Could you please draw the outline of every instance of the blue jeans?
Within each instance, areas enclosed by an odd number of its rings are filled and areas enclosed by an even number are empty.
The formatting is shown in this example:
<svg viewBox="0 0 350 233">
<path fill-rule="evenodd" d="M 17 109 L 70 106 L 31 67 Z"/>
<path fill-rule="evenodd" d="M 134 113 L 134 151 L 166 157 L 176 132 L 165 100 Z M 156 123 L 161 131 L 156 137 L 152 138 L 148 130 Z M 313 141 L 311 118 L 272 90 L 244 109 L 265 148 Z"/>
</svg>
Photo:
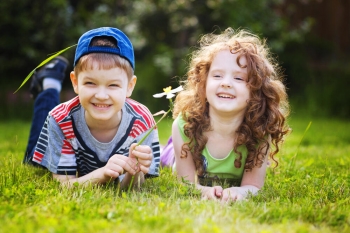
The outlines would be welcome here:
<svg viewBox="0 0 350 233">
<path fill-rule="evenodd" d="M 48 89 L 41 92 L 36 98 L 34 104 L 34 109 L 32 121 L 29 138 L 26 151 L 24 157 L 23 163 L 29 163 L 27 164 L 38 165 L 32 162 L 32 160 L 36 144 L 40 134 L 45 121 L 47 117 L 49 112 L 56 106 L 60 103 L 59 92 L 55 89 Z"/>
</svg>

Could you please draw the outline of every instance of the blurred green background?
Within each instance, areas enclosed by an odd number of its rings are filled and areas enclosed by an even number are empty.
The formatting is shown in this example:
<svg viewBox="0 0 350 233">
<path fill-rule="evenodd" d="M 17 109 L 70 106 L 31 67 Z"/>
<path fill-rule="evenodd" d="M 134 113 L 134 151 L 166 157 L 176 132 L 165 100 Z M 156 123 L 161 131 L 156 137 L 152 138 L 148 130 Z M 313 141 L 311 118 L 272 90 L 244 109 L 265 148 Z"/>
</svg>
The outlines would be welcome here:
<svg viewBox="0 0 350 233">
<path fill-rule="evenodd" d="M 0 87 L 1 109 L 0 120 L 17 119 L 30 120 L 33 103 L 29 96 L 29 81 L 18 93 L 13 94 L 29 72 L 33 69 L 50 54 L 77 43 L 78 38 L 86 31 L 101 26 L 113 26 L 121 29 L 129 36 L 135 48 L 137 85 L 132 97 L 148 106 L 152 112 L 168 108 L 167 99 L 153 99 L 152 94 L 162 92 L 162 88 L 170 85 L 174 87 L 178 86 L 178 80 L 185 75 L 189 53 L 193 50 L 200 35 L 212 32 L 217 33 L 229 27 L 246 29 L 266 39 L 274 55 L 283 67 L 293 112 L 310 116 L 346 118 L 350 116 L 349 92 L 350 76 L 350 15 L 345 12 L 350 12 L 350 1 L 346 0 L 169 0 L 104 0 L 100 1 L 90 0 L 81 1 L 69 0 L 9 0 L 0 2 Z M 70 66 L 64 83 L 61 100 L 65 101 L 74 96 L 68 76 L 72 66 Z M 73 62 L 75 48 L 63 55 Z"/>
</svg>

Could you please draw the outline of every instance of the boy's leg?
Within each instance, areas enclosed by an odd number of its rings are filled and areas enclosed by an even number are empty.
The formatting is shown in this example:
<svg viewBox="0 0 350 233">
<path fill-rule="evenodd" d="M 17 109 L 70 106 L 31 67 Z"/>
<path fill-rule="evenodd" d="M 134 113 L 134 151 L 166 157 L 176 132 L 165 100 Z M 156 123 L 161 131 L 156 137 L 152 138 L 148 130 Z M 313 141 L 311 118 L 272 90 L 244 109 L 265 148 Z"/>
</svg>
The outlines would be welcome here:
<svg viewBox="0 0 350 233">
<path fill-rule="evenodd" d="M 40 93 L 35 100 L 34 104 L 33 115 L 31 126 L 28 143 L 23 162 L 26 163 L 32 164 L 32 159 L 37 141 L 49 111 L 51 111 L 55 106 L 59 104 L 59 92 L 55 89 L 51 88 L 46 90 L 45 90 Z"/>
<path fill-rule="evenodd" d="M 56 106 L 59 104 L 59 96 L 61 89 L 62 83 L 65 77 L 65 71 L 68 65 L 68 61 L 64 57 L 58 56 L 51 61 L 33 75 L 30 90 L 32 96 L 35 100 L 34 105 L 33 115 L 29 138 L 27 148 L 25 153 L 23 162 L 26 163 L 33 164 L 32 159 L 37 141 L 38 139 L 43 125 L 49 112 Z"/>
</svg>

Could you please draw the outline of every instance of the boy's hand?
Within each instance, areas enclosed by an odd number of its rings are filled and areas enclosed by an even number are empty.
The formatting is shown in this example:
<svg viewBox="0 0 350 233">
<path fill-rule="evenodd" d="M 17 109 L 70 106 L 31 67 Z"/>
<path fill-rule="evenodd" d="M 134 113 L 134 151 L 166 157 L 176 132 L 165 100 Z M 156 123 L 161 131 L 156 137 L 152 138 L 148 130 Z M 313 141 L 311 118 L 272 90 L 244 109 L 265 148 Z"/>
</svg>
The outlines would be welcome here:
<svg viewBox="0 0 350 233">
<path fill-rule="evenodd" d="M 115 154 L 109 159 L 107 163 L 104 167 L 104 176 L 109 177 L 116 178 L 125 173 L 125 172 L 129 172 L 131 175 L 135 175 L 138 171 L 139 169 L 137 165 L 137 161 L 134 157 L 134 159 L 119 154 Z"/>
<path fill-rule="evenodd" d="M 202 200 L 216 200 L 220 199 L 222 195 L 223 189 L 221 186 L 214 186 L 212 187 L 203 187 L 202 192 Z"/>
<path fill-rule="evenodd" d="M 151 165 L 153 159 L 153 155 L 152 150 L 149 146 L 145 145 L 141 145 L 135 146 L 138 144 L 134 143 L 130 146 L 129 155 L 129 157 L 133 159 L 136 159 L 137 157 L 139 168 L 140 169 L 136 172 L 141 171 L 145 174 L 147 174 Z"/>
</svg>

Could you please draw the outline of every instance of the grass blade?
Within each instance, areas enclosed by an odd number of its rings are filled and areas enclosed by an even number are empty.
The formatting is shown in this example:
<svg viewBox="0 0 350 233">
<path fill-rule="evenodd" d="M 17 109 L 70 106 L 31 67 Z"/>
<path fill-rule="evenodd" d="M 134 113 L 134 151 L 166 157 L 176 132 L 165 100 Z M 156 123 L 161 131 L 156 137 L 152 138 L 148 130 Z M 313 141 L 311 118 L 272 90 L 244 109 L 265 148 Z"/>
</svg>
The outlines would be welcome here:
<svg viewBox="0 0 350 233">
<path fill-rule="evenodd" d="M 35 68 L 28 74 L 22 83 L 19 87 L 14 93 L 15 94 L 29 79 L 33 74 L 35 71 L 37 69 L 44 65 L 54 58 L 63 53 L 69 49 L 75 46 L 76 46 L 76 44 L 71 46 L 70 46 L 66 48 L 55 53 L 43 61 Z"/>
</svg>

